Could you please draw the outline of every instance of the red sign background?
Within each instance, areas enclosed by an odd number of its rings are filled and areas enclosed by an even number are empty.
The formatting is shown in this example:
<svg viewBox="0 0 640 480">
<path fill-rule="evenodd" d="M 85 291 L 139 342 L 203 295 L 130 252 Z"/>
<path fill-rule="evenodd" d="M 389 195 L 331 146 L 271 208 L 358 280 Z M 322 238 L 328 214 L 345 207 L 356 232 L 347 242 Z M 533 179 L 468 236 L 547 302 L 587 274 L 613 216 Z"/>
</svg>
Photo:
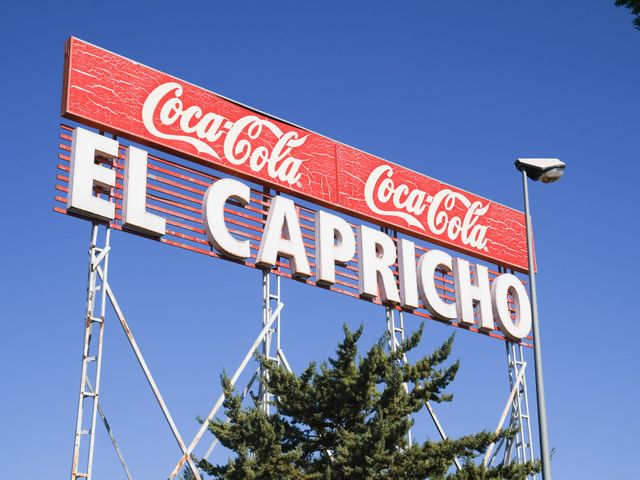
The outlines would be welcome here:
<svg viewBox="0 0 640 480">
<path fill-rule="evenodd" d="M 526 238 L 523 213 L 443 183 L 369 154 L 241 105 L 218 95 L 75 38 L 70 38 L 66 44 L 62 110 L 63 116 L 220 170 L 228 172 L 366 220 L 404 232 L 452 249 L 522 271 L 527 271 Z"/>
</svg>

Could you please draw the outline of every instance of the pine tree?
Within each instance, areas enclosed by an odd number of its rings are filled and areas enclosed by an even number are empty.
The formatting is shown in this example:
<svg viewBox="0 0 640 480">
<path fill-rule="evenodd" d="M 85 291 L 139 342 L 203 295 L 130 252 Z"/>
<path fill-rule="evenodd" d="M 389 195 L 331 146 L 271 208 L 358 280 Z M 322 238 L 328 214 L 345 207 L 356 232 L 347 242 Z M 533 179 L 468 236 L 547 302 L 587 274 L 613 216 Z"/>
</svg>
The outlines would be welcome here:
<svg viewBox="0 0 640 480">
<path fill-rule="evenodd" d="M 428 441 L 408 446 L 407 435 L 412 424 L 411 415 L 421 410 L 427 401 L 437 403 L 450 401 L 452 397 L 443 391 L 454 379 L 459 367 L 459 361 L 443 367 L 452 350 L 453 335 L 432 353 L 411 364 L 402 363 L 403 355 L 417 346 L 422 334 L 422 327 L 403 343 L 396 352 L 388 353 L 384 347 L 384 337 L 359 359 L 357 343 L 362 334 L 362 326 L 354 333 L 344 326 L 344 339 L 338 346 L 335 356 L 319 366 L 312 362 L 300 376 L 290 373 L 272 361 L 260 359 L 269 374 L 268 386 L 275 399 L 276 414 L 269 416 L 259 408 L 242 408 L 240 396 L 236 395 L 228 377 L 223 377 L 227 421 L 216 419 L 208 425 L 221 444 L 237 454 L 224 465 L 213 465 L 204 460 L 199 463 L 201 469 L 219 480 L 409 480 L 440 479 L 471 480 L 524 479 L 539 468 L 537 463 L 486 468 L 472 461 L 500 437 L 487 432 L 441 441 Z M 462 471 L 449 473 L 456 457 L 463 463 Z"/>
<path fill-rule="evenodd" d="M 636 28 L 640 30 L 640 0 L 616 0 L 615 5 L 619 7 L 625 7 L 629 9 L 634 16 L 633 22 Z"/>
</svg>

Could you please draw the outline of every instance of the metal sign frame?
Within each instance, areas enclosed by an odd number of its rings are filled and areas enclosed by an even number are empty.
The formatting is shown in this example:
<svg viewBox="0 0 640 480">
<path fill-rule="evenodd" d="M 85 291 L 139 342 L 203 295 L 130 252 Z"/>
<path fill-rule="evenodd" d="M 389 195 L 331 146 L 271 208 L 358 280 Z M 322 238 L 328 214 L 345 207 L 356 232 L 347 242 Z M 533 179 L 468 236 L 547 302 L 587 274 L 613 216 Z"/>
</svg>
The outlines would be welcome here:
<svg viewBox="0 0 640 480">
<path fill-rule="evenodd" d="M 336 281 L 330 285 L 295 276 L 295 264 L 280 256 L 269 270 L 257 261 L 256 245 L 251 243 L 248 258 L 231 259 L 216 252 L 202 222 L 205 191 L 220 179 L 219 171 L 253 182 L 247 206 L 237 201 L 225 202 L 223 221 L 235 237 L 258 241 L 265 231 L 270 208 L 283 193 L 302 199 L 295 204 L 305 251 L 312 271 L 317 271 L 315 207 L 307 205 L 308 201 L 373 224 L 391 238 L 396 250 L 403 240 L 398 233 L 430 242 L 428 246 L 412 243 L 410 266 L 435 244 L 499 265 L 486 273 L 486 286 L 512 273 L 533 271 L 533 263 L 527 263 L 524 214 L 518 211 L 438 181 L 221 96 L 72 37 L 66 44 L 62 107 L 62 116 L 99 129 L 101 134 L 118 135 L 182 158 L 172 159 L 148 154 L 143 210 L 162 215 L 167 230 L 158 237 L 143 229 L 134 232 L 172 246 L 262 270 L 261 329 L 230 381 L 235 385 L 257 351 L 292 371 L 281 343 L 281 276 L 381 305 L 380 295 L 364 295 L 359 284 L 360 266 L 367 264 L 361 251 L 345 263 L 335 263 Z M 182 438 L 108 281 L 111 231 L 127 229 L 123 222 L 126 175 L 126 145 L 118 143 L 111 158 L 96 156 L 95 162 L 116 179 L 109 187 L 96 182 L 87 195 L 107 200 L 115 215 L 102 222 L 92 217 L 81 373 L 71 479 L 92 478 L 97 420 L 100 416 L 128 479 L 133 478 L 100 401 L 102 354 L 108 303 L 112 307 L 182 454 L 168 478 L 174 479 L 186 464 L 197 480 L 202 477 L 191 455 L 225 400 L 221 395 L 189 445 Z M 505 341 L 510 391 L 496 431 L 501 431 L 510 414 L 508 425 L 518 431 L 515 438 L 490 446 L 483 464 L 492 465 L 501 454 L 504 463 L 533 460 L 533 450 L 523 348 L 532 347 L 531 335 L 505 333 L 499 317 L 498 326 L 475 311 L 473 304 L 464 316 L 443 319 L 429 308 L 428 300 L 417 299 L 412 307 L 384 304 L 390 351 L 395 351 L 405 335 L 404 316 L 405 312 Z M 69 208 L 72 126 L 61 124 L 55 212 L 87 218 L 80 209 Z M 270 414 L 271 397 L 267 387 L 267 373 L 258 365 L 241 394 Z M 463 297 L 451 271 L 435 269 L 435 295 L 450 305 Z M 502 319 L 517 318 L 521 306 L 511 290 L 507 289 Z M 391 269 L 390 283 L 402 284 L 403 261 L 397 258 Z M 425 406 L 442 440 L 448 438 L 431 404 Z M 481 266 L 470 270 L 468 281 L 479 284 Z M 355 234 L 360 227 L 351 222 L 345 228 Z M 206 459 L 217 445 L 215 438 L 205 454 Z M 252 391 L 257 381 L 257 395 Z"/>
<path fill-rule="evenodd" d="M 186 463 L 196 479 L 202 478 L 191 457 L 196 446 L 201 442 L 206 431 L 206 420 L 189 445 L 185 442 L 176 425 L 139 347 L 108 280 L 111 232 L 122 228 L 118 218 L 110 224 L 93 222 L 90 242 L 85 327 L 80 388 L 76 424 L 71 479 L 92 478 L 97 416 L 101 417 L 128 480 L 132 476 L 99 400 L 103 337 L 107 302 L 111 305 L 182 454 L 168 478 L 175 478 Z M 193 234 L 205 234 L 188 224 L 189 214 L 180 211 L 178 199 L 203 193 L 202 186 L 219 178 L 213 173 L 183 165 L 178 162 L 150 155 L 150 190 L 148 207 L 172 214 L 168 220 L 175 228 L 169 237 L 158 241 L 212 257 L 219 257 L 214 251 L 200 247 L 206 241 Z M 509 426 L 520 431 L 514 442 L 499 444 L 489 452 L 485 462 L 495 462 L 499 451 L 503 452 L 503 461 L 525 461 L 533 458 L 526 383 L 522 348 L 532 346 L 527 340 L 518 345 L 506 341 L 511 390 L 498 429 L 502 427 L 510 410 Z M 281 315 L 283 304 L 280 289 L 280 277 L 292 278 L 286 259 L 282 259 L 275 270 L 262 270 L 262 328 L 231 379 L 234 386 L 257 350 L 291 370 L 281 344 Z M 253 223 L 264 222 L 268 203 L 274 192 L 254 189 L 253 193 L 262 207 L 248 215 L 229 206 L 228 221 L 236 226 L 238 235 L 255 235 L 261 228 Z M 65 198 L 70 146 L 70 126 L 62 124 L 58 170 L 56 202 L 64 204 Z M 251 395 L 259 406 L 269 413 L 269 396 L 263 371 L 258 367 L 242 391 L 242 397 Z M 395 350 L 404 337 L 404 311 L 398 307 L 385 306 L 390 351 Z M 336 272 L 342 277 L 341 284 L 329 288 L 340 293 L 359 298 L 354 287 L 354 265 L 345 265 Z M 452 281 L 444 272 L 440 272 L 440 292 L 444 299 L 454 300 Z M 98 162 L 116 170 L 118 179 L 123 179 L 122 151 L 117 159 L 97 158 Z M 121 184 L 108 191 L 96 188 L 95 195 L 121 202 Z M 426 404 L 427 410 L 441 438 L 448 438 L 431 404 Z M 206 419 L 211 420 L 218 414 L 224 399 L 221 394 Z M 301 217 L 313 218 L 313 210 L 300 206 Z M 480 332 L 494 338 L 505 340 L 503 336 L 494 332 Z M 215 437 L 205 455 L 207 459 L 217 444 Z M 64 207 L 55 206 L 55 212 L 70 214 Z M 257 396 L 250 393 L 257 379 L 258 383 Z M 184 204 L 186 212 L 197 213 L 195 208 Z M 419 317 L 432 318 L 427 312 L 415 312 Z M 505 271 L 500 267 L 491 273 L 493 277 Z M 310 236 L 314 226 L 309 222 L 305 224 Z M 450 322 L 452 326 L 478 331 L 474 329 Z M 398 234 L 387 230 L 397 240 Z M 255 268 L 250 262 L 239 262 Z M 191 233 L 180 233 L 179 228 Z M 418 247 L 422 252 L 427 247 Z"/>
<path fill-rule="evenodd" d="M 205 167 L 194 167 L 178 159 L 170 159 L 148 154 L 146 205 L 147 210 L 162 215 L 166 220 L 166 234 L 161 237 L 148 237 L 149 239 L 211 257 L 238 263 L 251 268 L 262 268 L 256 262 L 259 241 L 264 232 L 270 204 L 276 192 L 258 187 L 251 188 L 251 203 L 245 206 L 233 201 L 227 202 L 224 210 L 226 223 L 234 236 L 252 242 L 250 258 L 241 261 L 221 255 L 212 247 L 203 227 L 203 201 L 208 187 L 222 178 L 217 172 Z M 351 260 L 335 266 L 336 282 L 330 286 L 316 283 L 313 275 L 307 278 L 295 277 L 289 260 L 281 257 L 277 262 L 275 271 L 277 275 L 362 300 L 378 304 L 382 303 L 380 297 L 363 297 L 359 292 L 359 256 L 357 253 Z M 62 123 L 60 133 L 59 158 L 54 211 L 69 215 L 79 215 L 67 208 L 73 127 Z M 109 192 L 95 185 L 94 192 L 115 205 L 115 220 L 109 224 L 115 229 L 123 230 L 122 215 L 123 208 L 126 148 L 127 144 L 120 142 L 117 158 L 99 160 L 103 165 L 107 165 L 115 171 L 116 184 Z M 296 207 L 307 257 L 310 261 L 311 272 L 316 273 L 315 217 L 317 209 L 298 203 Z M 448 320 L 432 315 L 423 301 L 419 301 L 417 308 L 407 310 L 418 317 L 436 321 L 505 341 L 505 335 L 495 322 L 490 329 L 478 327 L 478 322 L 470 324 L 457 319 Z M 443 302 L 453 303 L 457 300 L 452 273 L 437 268 L 434 279 L 437 293 Z M 428 245 L 415 242 L 415 261 L 431 249 Z M 488 269 L 489 283 L 507 271 L 500 268 Z M 400 281 L 400 266 L 398 260 L 391 268 L 397 285 Z M 523 346 L 531 347 L 531 336 L 527 335 L 522 341 Z M 516 306 L 510 296 L 509 306 L 515 312 Z M 359 226 L 349 223 L 354 235 Z M 396 232 L 393 237 L 395 244 L 399 243 L 400 238 Z M 399 311 L 402 306 L 394 306 Z"/>
</svg>

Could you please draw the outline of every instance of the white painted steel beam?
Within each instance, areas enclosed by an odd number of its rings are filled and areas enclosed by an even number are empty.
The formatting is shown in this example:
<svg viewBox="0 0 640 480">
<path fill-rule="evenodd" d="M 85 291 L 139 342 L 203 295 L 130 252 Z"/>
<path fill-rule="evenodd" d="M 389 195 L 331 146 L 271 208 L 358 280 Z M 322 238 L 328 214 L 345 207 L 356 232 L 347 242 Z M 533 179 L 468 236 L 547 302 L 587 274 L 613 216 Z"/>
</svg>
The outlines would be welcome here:
<svg viewBox="0 0 640 480">
<path fill-rule="evenodd" d="M 181 450 L 186 457 L 186 460 L 190 467 L 196 479 L 201 480 L 198 470 L 190 456 L 187 452 L 187 449 L 174 421 L 147 364 L 139 348 L 131 330 L 126 320 L 111 288 L 108 283 L 104 282 L 103 286 L 108 297 L 133 350 L 158 403 L 167 422 Z M 97 268 L 98 275 L 104 279 L 102 269 Z"/>
<path fill-rule="evenodd" d="M 514 398 L 522 380 L 524 375 L 526 366 L 526 361 L 520 370 L 517 378 L 511 390 L 497 426 L 495 433 L 499 433 L 502 429 L 505 420 L 510 408 L 511 408 Z M 485 466 L 487 465 L 495 444 L 494 441 L 488 448 L 484 458 L 483 463 Z"/>
<path fill-rule="evenodd" d="M 175 478 L 185 461 L 190 458 L 191 454 L 201 439 L 207 429 L 209 421 L 213 419 L 224 402 L 224 393 L 222 393 L 217 400 L 209 414 L 203 422 L 200 428 L 188 448 L 184 449 L 182 456 L 169 476 L 169 480 Z M 284 304 L 280 303 L 267 322 L 245 356 L 240 365 L 236 370 L 231 379 L 231 384 L 234 385 L 244 370 L 246 366 L 267 333 L 277 318 Z"/>
</svg>

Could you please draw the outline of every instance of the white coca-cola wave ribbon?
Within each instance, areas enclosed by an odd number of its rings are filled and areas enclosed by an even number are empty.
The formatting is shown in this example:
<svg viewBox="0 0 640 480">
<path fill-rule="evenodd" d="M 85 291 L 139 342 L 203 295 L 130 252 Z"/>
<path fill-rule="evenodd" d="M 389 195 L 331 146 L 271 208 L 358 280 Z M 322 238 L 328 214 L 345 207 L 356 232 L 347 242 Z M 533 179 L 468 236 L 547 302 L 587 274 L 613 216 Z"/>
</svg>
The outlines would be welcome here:
<svg viewBox="0 0 640 480">
<path fill-rule="evenodd" d="M 433 234 L 440 235 L 445 235 L 453 241 L 460 237 L 460 241 L 464 244 L 479 250 L 487 250 L 487 243 L 486 234 L 489 226 L 478 224 L 478 220 L 489 210 L 489 204 L 484 205 L 479 201 L 471 202 L 464 194 L 448 189 L 441 190 L 432 196 L 417 188 L 411 189 L 405 184 L 401 183 L 396 185 L 393 180 L 393 168 L 389 165 L 380 165 L 371 172 L 365 184 L 364 194 L 367 205 L 374 213 L 384 216 L 400 218 L 406 221 L 408 225 L 427 231 L 426 225 Z M 466 212 L 464 216 L 449 215 L 456 205 L 466 207 Z M 423 214 L 428 205 L 428 210 L 425 221 Z M 390 203 L 393 208 L 383 208 Z"/>
<path fill-rule="evenodd" d="M 158 138 L 185 142 L 195 147 L 199 154 L 205 153 L 219 160 L 220 156 L 211 145 L 218 140 L 226 133 L 223 149 L 226 160 L 235 165 L 248 164 L 252 171 L 259 172 L 266 168 L 269 177 L 294 185 L 301 179 L 299 171 L 303 161 L 290 155 L 293 149 L 299 147 L 305 143 L 307 135 L 300 137 L 296 131 L 284 132 L 274 123 L 254 115 L 248 115 L 232 122 L 223 116 L 213 112 L 203 113 L 203 109 L 196 105 L 185 107 L 181 99 L 183 88 L 178 82 L 167 82 L 156 87 L 148 96 L 143 105 L 142 112 L 142 120 L 147 130 Z M 259 139 L 265 130 L 269 132 L 277 139 L 273 147 L 251 145 L 251 140 Z M 161 130 L 162 126 L 171 126 L 176 124 L 185 135 L 165 133 Z M 154 121 L 157 112 L 160 122 L 158 126 Z M 244 133 L 250 140 L 241 138 Z"/>
</svg>

